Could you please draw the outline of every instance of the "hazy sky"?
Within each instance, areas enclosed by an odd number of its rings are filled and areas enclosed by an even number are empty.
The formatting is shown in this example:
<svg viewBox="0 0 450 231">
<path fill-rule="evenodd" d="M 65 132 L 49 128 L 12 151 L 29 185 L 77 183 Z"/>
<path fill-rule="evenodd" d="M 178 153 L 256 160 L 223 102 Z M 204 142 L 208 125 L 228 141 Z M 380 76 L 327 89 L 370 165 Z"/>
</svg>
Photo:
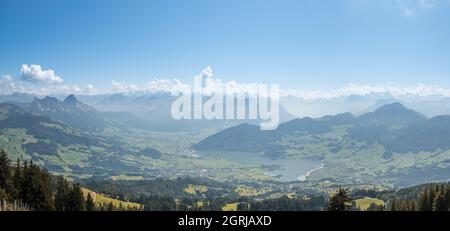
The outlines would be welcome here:
<svg viewBox="0 0 450 231">
<path fill-rule="evenodd" d="M 192 77 L 209 65 L 214 71 L 215 76 L 225 81 L 279 83 L 283 88 L 298 89 L 334 89 L 350 83 L 365 84 L 395 84 L 401 86 L 420 84 L 439 85 L 450 89 L 450 0 L 294 0 L 181 0 L 177 1 L 99 0 L 56 1 L 0 0 L 0 75 L 40 85 L 61 84 L 103 87 L 111 86 L 112 80 L 140 85 L 154 79 L 170 79 L 177 78 L 184 82 L 192 82 Z M 31 69 L 31 64 L 41 65 L 41 70 Z M 54 73 L 44 72 L 50 68 Z"/>
</svg>

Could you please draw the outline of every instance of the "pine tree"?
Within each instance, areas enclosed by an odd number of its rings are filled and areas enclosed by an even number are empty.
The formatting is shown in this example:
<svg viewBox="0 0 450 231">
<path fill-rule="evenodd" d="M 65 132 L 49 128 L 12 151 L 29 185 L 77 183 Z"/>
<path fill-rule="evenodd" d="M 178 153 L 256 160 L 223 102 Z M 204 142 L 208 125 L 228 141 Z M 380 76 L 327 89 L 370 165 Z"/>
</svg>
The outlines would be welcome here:
<svg viewBox="0 0 450 231">
<path fill-rule="evenodd" d="M 416 203 L 413 201 L 411 204 L 410 211 L 416 211 Z"/>
<path fill-rule="evenodd" d="M 55 206 L 56 210 L 61 211 L 65 211 L 68 205 L 69 201 L 70 190 L 70 186 L 66 179 L 65 179 L 62 177 L 58 177 L 56 190 L 55 201 Z"/>
<path fill-rule="evenodd" d="M 78 183 L 74 185 L 73 185 L 71 190 L 70 191 L 68 199 L 68 201 L 66 209 L 68 211 L 85 211 L 86 209 L 86 204 L 83 193 L 81 189 L 81 187 L 79 183 Z"/>
<path fill-rule="evenodd" d="M 419 207 L 420 211 L 430 211 L 430 197 L 429 190 L 427 189 L 425 189 L 421 196 L 419 200 Z"/>
<path fill-rule="evenodd" d="M 7 198 L 8 196 L 5 190 L 1 188 L 0 189 L 0 202 L 4 201 L 2 200 L 6 200 L 9 198 Z M 1 206 L 0 208 L 1 210 Z"/>
<path fill-rule="evenodd" d="M 20 204 L 26 204 L 27 209 L 40 211 L 59 210 L 67 210 L 78 211 L 86 210 L 86 202 L 83 193 L 79 184 L 72 186 L 62 177 L 58 177 L 55 194 L 53 187 L 53 176 L 46 170 L 36 165 L 31 160 L 28 164 L 25 160 L 23 165 L 20 164 L 20 159 L 18 159 L 15 167 L 13 167 L 5 152 L 0 149 L 0 199 L 11 201 L 20 201 Z M 88 195 L 91 197 L 89 203 L 89 209 L 95 209 L 91 195 Z"/>
<path fill-rule="evenodd" d="M 435 187 L 431 186 L 430 188 L 429 186 L 429 191 L 428 195 L 429 193 L 427 200 L 427 210 L 425 211 L 432 211 L 433 209 L 433 205 L 434 199 L 436 195 L 436 193 L 437 187 Z"/>
<path fill-rule="evenodd" d="M 52 186 L 52 179 L 50 174 L 45 170 L 43 170 L 39 167 L 30 162 L 30 164 L 24 166 L 23 171 L 23 175 L 21 187 L 21 196 L 24 202 L 29 205 L 32 209 L 37 210 L 41 210 L 46 211 L 54 209 L 54 204 Z"/>
<path fill-rule="evenodd" d="M 95 204 L 93 199 L 91 195 L 91 193 L 88 193 L 86 201 L 86 210 L 89 211 L 95 211 Z"/>
<path fill-rule="evenodd" d="M 445 202 L 445 203 L 447 210 L 450 210 L 450 187 L 448 186 L 447 186 L 444 192 Z"/>
<path fill-rule="evenodd" d="M 433 211 L 447 211 L 447 208 L 445 204 L 445 199 L 443 194 L 441 193 L 437 193 L 435 197 L 433 203 Z"/>
<path fill-rule="evenodd" d="M 107 211 L 114 211 L 114 209 L 115 211 L 114 206 L 112 202 L 110 202 L 107 208 Z"/>
<path fill-rule="evenodd" d="M 328 211 L 347 211 L 351 210 L 352 206 L 352 200 L 350 196 L 349 189 L 347 189 L 339 188 L 336 194 L 330 198 L 327 208 Z"/>
<path fill-rule="evenodd" d="M 12 182 L 12 172 L 10 164 L 10 161 L 5 151 L 4 150 L 0 150 L 0 188 L 4 189 L 5 192 L 7 196 L 6 197 L 8 198 L 10 194 L 14 194 L 15 191 L 14 186 Z"/>
<path fill-rule="evenodd" d="M 390 211 L 397 211 L 398 210 L 397 205 L 396 199 L 395 201 L 394 199 L 391 203 L 391 206 Z"/>
<path fill-rule="evenodd" d="M 12 199 L 19 200 L 23 197 L 21 197 L 22 193 L 21 191 L 22 177 L 23 176 L 22 171 L 23 171 L 21 166 L 20 164 L 21 162 L 19 158 L 18 157 L 16 164 L 15 169 L 14 167 L 13 183 L 15 190 L 15 194 Z"/>
</svg>

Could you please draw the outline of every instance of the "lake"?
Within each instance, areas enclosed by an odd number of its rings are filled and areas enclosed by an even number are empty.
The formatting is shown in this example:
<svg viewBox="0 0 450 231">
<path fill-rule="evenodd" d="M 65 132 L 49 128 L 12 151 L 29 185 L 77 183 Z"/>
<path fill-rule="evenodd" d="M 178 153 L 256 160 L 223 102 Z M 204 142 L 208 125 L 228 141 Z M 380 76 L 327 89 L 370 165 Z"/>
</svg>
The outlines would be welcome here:
<svg viewBox="0 0 450 231">
<path fill-rule="evenodd" d="M 273 176 L 283 181 L 292 181 L 305 180 L 305 177 L 309 175 L 313 171 L 317 170 L 323 167 L 320 161 L 300 159 L 271 159 L 260 155 L 255 153 L 241 152 L 215 151 L 200 151 L 196 153 L 200 156 L 211 158 L 224 159 L 241 164 L 257 166 L 264 166 L 265 169 L 268 169 L 266 174 Z"/>
</svg>

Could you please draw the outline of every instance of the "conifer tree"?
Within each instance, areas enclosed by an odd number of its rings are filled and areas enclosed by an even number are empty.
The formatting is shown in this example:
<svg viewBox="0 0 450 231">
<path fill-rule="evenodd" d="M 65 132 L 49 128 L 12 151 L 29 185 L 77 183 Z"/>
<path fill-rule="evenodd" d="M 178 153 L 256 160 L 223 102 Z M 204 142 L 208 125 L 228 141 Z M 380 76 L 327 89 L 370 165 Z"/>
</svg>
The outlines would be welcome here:
<svg viewBox="0 0 450 231">
<path fill-rule="evenodd" d="M 424 192 L 421 195 L 421 196 L 419 200 L 420 211 L 430 211 L 430 196 L 429 191 L 431 190 L 425 189 L 424 188 Z"/>
<path fill-rule="evenodd" d="M 8 196 L 6 192 L 3 188 L 0 188 L 0 202 L 4 201 L 2 200 L 6 200 L 9 198 L 7 198 Z M 0 208 L 1 210 L 1 206 Z"/>
<path fill-rule="evenodd" d="M 114 206 L 112 202 L 111 202 L 108 204 L 107 211 L 114 211 Z"/>
<path fill-rule="evenodd" d="M 95 211 L 95 204 L 93 199 L 91 195 L 91 193 L 88 193 L 86 201 L 86 210 L 89 211 Z"/>
<path fill-rule="evenodd" d="M 352 200 L 350 196 L 349 189 L 339 188 L 336 194 L 331 197 L 327 207 L 328 212 L 329 211 L 347 211 L 351 210 L 352 206 Z"/>
<path fill-rule="evenodd" d="M 449 209 L 450 211 L 450 185 L 449 187 L 448 185 L 444 191 L 445 204 L 448 211 Z"/>
<path fill-rule="evenodd" d="M 12 177 L 11 173 L 12 173 L 11 169 L 10 162 L 6 153 L 4 150 L 0 150 L 0 188 L 2 188 L 5 192 L 7 199 L 9 196 L 7 195 L 14 193 L 14 186 L 12 182 Z"/>
<path fill-rule="evenodd" d="M 429 191 L 428 195 L 429 193 L 427 200 L 427 210 L 425 211 L 432 211 L 433 209 L 433 205 L 434 199 L 436 195 L 436 193 L 437 187 L 435 187 L 431 186 L 430 188 L 429 186 Z"/>
<path fill-rule="evenodd" d="M 74 185 L 73 185 L 72 189 L 71 189 L 69 194 L 67 206 L 66 210 L 69 211 L 85 211 L 86 209 L 86 204 L 83 193 L 81 189 L 81 187 L 79 183 L 78 183 Z"/>
<path fill-rule="evenodd" d="M 395 199 L 391 202 L 391 206 L 390 211 L 397 211 L 398 210 L 397 207 L 397 203 Z"/>
<path fill-rule="evenodd" d="M 25 203 L 35 210 L 42 210 L 46 211 L 54 209 L 54 203 L 53 196 L 51 175 L 47 171 L 43 170 L 39 167 L 30 162 L 30 164 L 24 166 L 22 174 L 23 174 L 22 182 L 21 187 L 21 197 Z"/>
<path fill-rule="evenodd" d="M 55 201 L 55 206 L 56 210 L 61 211 L 65 211 L 67 208 L 69 202 L 70 190 L 70 186 L 66 179 L 65 179 L 62 177 L 58 177 L 56 190 Z"/>
<path fill-rule="evenodd" d="M 416 203 L 413 201 L 411 204 L 410 211 L 416 211 Z"/>
<path fill-rule="evenodd" d="M 447 211 L 447 208 L 445 204 L 445 199 L 443 194 L 439 192 L 440 193 L 437 193 L 434 199 L 433 204 L 433 211 Z"/>
<path fill-rule="evenodd" d="M 21 193 L 22 175 L 23 177 L 22 171 L 21 162 L 19 158 L 18 157 L 13 173 L 13 183 L 15 190 L 15 195 L 13 195 L 13 199 L 18 200 L 22 199 L 21 198 L 22 193 Z"/>
</svg>

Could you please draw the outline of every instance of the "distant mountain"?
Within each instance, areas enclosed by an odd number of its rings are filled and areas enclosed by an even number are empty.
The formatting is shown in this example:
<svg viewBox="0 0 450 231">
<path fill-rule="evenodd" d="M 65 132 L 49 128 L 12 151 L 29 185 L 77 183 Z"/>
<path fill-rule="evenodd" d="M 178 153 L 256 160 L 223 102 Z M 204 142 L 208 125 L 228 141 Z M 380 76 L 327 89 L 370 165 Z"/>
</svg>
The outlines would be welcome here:
<svg viewBox="0 0 450 231">
<path fill-rule="evenodd" d="M 225 120 L 176 120 L 172 118 L 171 111 L 172 104 L 177 98 L 166 92 L 146 93 L 120 93 L 96 95 L 71 95 L 67 96 L 59 95 L 40 97 L 30 94 L 20 93 L 16 93 L 9 95 L 0 96 L 0 102 L 4 101 L 24 108 L 28 108 L 30 112 L 41 115 L 45 115 L 55 120 L 61 121 L 71 126 L 85 130 L 96 130 L 104 128 L 108 121 L 113 121 L 118 126 L 125 128 L 134 128 L 152 131 L 173 132 L 180 131 L 185 132 L 198 131 L 208 129 L 213 129 L 217 130 L 242 123 L 260 124 L 260 120 L 235 119 Z M 280 122 L 285 122 L 297 118 L 280 107 Z M 249 105 L 249 99 L 246 99 L 246 104 Z M 82 99 L 83 103 L 79 100 Z"/>
<path fill-rule="evenodd" d="M 246 124 L 242 124 L 235 127 L 229 128 L 212 135 L 193 145 L 193 148 L 199 150 L 218 150 L 259 152 L 263 152 L 273 157 L 272 151 L 276 152 L 278 156 L 283 156 L 281 151 L 284 147 L 279 143 L 282 139 L 291 135 L 302 136 L 322 135 L 332 131 L 335 126 L 348 125 L 345 135 L 354 140 L 367 142 L 369 144 L 377 142 L 385 145 L 385 148 L 394 151 L 408 151 L 412 150 L 417 151 L 424 150 L 445 149 L 450 148 L 447 144 L 450 136 L 449 130 L 446 130 L 450 123 L 450 117 L 437 117 L 430 119 L 415 111 L 408 109 L 399 103 L 386 104 L 376 110 L 356 117 L 349 113 L 340 114 L 333 116 L 328 116 L 317 119 L 307 118 L 297 119 L 281 124 L 276 130 L 270 131 L 260 131 L 257 126 Z M 428 135 L 435 138 L 426 138 Z"/>
<path fill-rule="evenodd" d="M 77 176 L 85 174 L 96 174 L 110 176 L 130 173 L 143 172 L 141 166 L 131 164 L 124 160 L 124 156 L 130 156 L 134 158 L 141 156 L 158 160 L 163 154 L 159 151 L 150 147 L 137 148 L 128 146 L 121 140 L 111 137 L 106 137 L 100 132 L 91 131 L 80 129 L 80 127 L 90 125 L 85 123 L 80 125 L 74 118 L 79 115 L 81 119 L 89 119 L 90 113 L 94 113 L 93 109 L 77 101 L 75 97 L 69 96 L 63 101 L 48 97 L 33 102 L 33 109 L 38 109 L 39 115 L 12 104 L 0 103 L 0 147 L 6 149 L 9 153 L 14 154 L 13 159 L 19 158 L 25 160 L 31 159 L 43 165 L 52 172 L 67 173 L 75 174 Z M 67 116 L 64 122 L 55 120 L 41 114 L 46 114 L 54 116 Z M 74 127 L 69 124 L 73 124 L 79 127 Z"/>
<path fill-rule="evenodd" d="M 35 98 L 28 108 L 29 111 L 35 114 L 44 115 L 50 117 L 51 119 L 61 121 L 75 128 L 86 130 L 94 130 L 101 129 L 105 127 L 106 121 L 99 117 L 98 112 L 92 107 L 82 103 L 78 101 L 74 95 L 68 95 L 62 102 L 56 98 L 47 96 L 42 99 Z"/>
<path fill-rule="evenodd" d="M 243 123 L 259 124 L 261 120 L 237 119 L 231 119 L 225 120 L 221 119 L 205 120 L 174 120 L 171 114 L 171 108 L 172 104 L 177 98 L 168 93 L 160 93 L 156 94 L 133 95 L 117 94 L 113 94 L 103 99 L 94 105 L 101 113 L 105 118 L 112 119 L 118 122 L 132 127 L 154 131 L 167 131 L 171 132 L 178 131 L 197 131 L 205 129 L 223 129 L 233 125 L 237 125 Z M 290 120 L 296 118 L 281 107 L 279 113 L 281 123 Z M 249 100 L 255 100 L 246 98 L 244 103 L 246 104 L 246 111 L 248 111 Z M 204 97 L 204 101 L 208 100 L 208 97 Z M 237 105 L 237 99 L 235 105 L 235 112 Z"/>
<path fill-rule="evenodd" d="M 355 95 L 341 96 L 329 98 L 319 98 L 307 99 L 300 97 L 289 96 L 280 98 L 280 103 L 288 112 L 297 117 L 311 117 L 315 118 L 349 112 L 355 115 L 359 115 L 365 113 L 375 110 L 379 105 L 371 110 L 367 110 L 379 101 L 384 101 L 393 100 L 387 103 L 394 102 L 396 99 L 391 94 L 369 94 L 367 95 Z"/>
<path fill-rule="evenodd" d="M 388 126 L 391 126 L 397 124 L 406 124 L 406 125 L 418 123 L 423 121 L 427 119 L 425 116 L 415 111 L 409 109 L 399 103 L 395 102 L 390 104 L 384 105 L 380 107 L 376 110 L 374 112 L 370 112 L 362 115 L 357 118 L 359 124 L 362 125 Z"/>
<path fill-rule="evenodd" d="M 450 97 L 435 95 L 428 96 L 410 95 L 406 95 L 394 96 L 388 93 L 373 93 L 365 95 L 355 95 L 339 96 L 328 98 L 320 98 L 306 99 L 301 97 L 291 96 L 284 96 L 280 97 L 280 106 L 289 114 L 297 118 L 306 117 L 318 118 L 323 116 L 349 112 L 355 115 L 361 115 L 375 110 L 381 106 L 395 102 L 399 102 L 409 108 L 419 112 L 429 117 L 440 115 L 446 115 L 450 114 Z M 134 111 L 139 103 L 134 101 L 143 101 L 155 102 L 161 99 L 174 99 L 168 92 L 155 92 L 151 93 L 145 92 L 134 92 L 132 93 L 120 93 L 88 95 L 76 95 L 78 100 L 94 107 L 100 111 L 116 112 L 119 111 Z M 0 102 L 16 104 L 22 106 L 33 101 L 35 97 L 42 98 L 45 96 L 17 92 L 3 96 L 0 91 Z M 67 95 L 50 95 L 60 100 L 64 99 Z M 285 122 L 287 119 L 280 119 Z M 139 117 L 138 113 L 134 114 Z"/>
<path fill-rule="evenodd" d="M 29 103 L 38 95 L 24 93 L 14 92 L 14 93 L 7 95 L 0 95 L 0 102 L 10 102 L 25 103 Z"/>
<path fill-rule="evenodd" d="M 355 125 L 347 131 L 350 138 L 364 141 L 370 144 L 377 142 L 387 142 L 399 133 L 401 129 L 403 129 L 411 125 L 423 122 L 428 119 L 426 117 L 419 113 L 409 109 L 399 103 L 395 102 L 387 105 L 383 105 L 373 112 L 366 113 L 356 118 L 356 120 L 351 124 Z"/>
<path fill-rule="evenodd" d="M 27 133 L 39 139 L 45 139 L 56 143 L 60 143 L 64 145 L 75 144 L 80 144 L 88 146 L 95 145 L 100 145 L 101 142 L 79 135 L 79 132 L 68 126 L 60 122 L 51 120 L 49 117 L 31 114 L 17 106 L 3 103 L 0 103 L 0 129 L 10 128 L 11 129 L 17 128 L 26 129 Z"/>
<path fill-rule="evenodd" d="M 437 116 L 429 119 L 418 112 L 409 109 L 397 102 L 381 106 L 374 111 L 357 116 L 347 113 L 315 119 L 309 118 L 296 119 L 282 124 L 274 131 L 261 131 L 258 126 L 243 124 L 223 130 L 204 139 L 192 146 L 196 150 L 206 157 L 210 154 L 214 157 L 214 152 L 247 152 L 265 156 L 274 159 L 284 158 L 289 159 L 310 159 L 321 160 L 325 167 L 312 173 L 308 178 L 312 180 L 354 183 L 385 183 L 404 186 L 426 182 L 446 180 L 450 179 L 450 116 Z"/>
<path fill-rule="evenodd" d="M 273 138 L 270 131 L 262 131 L 258 125 L 253 125 L 246 123 L 234 127 L 228 128 L 210 136 L 200 142 L 193 145 L 193 148 L 199 150 L 212 150 L 235 151 L 241 151 L 258 152 L 263 150 L 270 143 L 274 140 L 274 136 Z"/>
<path fill-rule="evenodd" d="M 282 124 L 275 130 L 263 131 L 258 125 L 243 124 L 226 129 L 210 136 L 203 140 L 193 145 L 193 148 L 197 150 L 208 150 L 212 151 L 217 150 L 236 151 L 259 152 L 263 152 L 268 156 L 272 158 L 281 157 L 285 154 L 281 151 L 282 147 L 276 143 L 286 136 L 298 133 L 313 134 L 321 134 L 330 131 L 330 127 L 338 125 L 347 124 L 354 120 L 353 114 L 345 113 L 334 116 L 328 116 L 318 119 L 307 118 L 295 119 Z"/>
<path fill-rule="evenodd" d="M 384 99 L 380 99 L 378 100 L 368 107 L 362 110 L 357 114 L 360 115 L 367 113 L 372 112 L 376 110 L 382 106 L 394 103 L 402 103 L 403 106 L 404 104 L 404 103 L 394 99 L 395 98 L 388 98 Z"/>
<path fill-rule="evenodd" d="M 425 121 L 418 123 L 412 125 L 403 130 L 394 138 L 384 145 L 391 150 L 397 152 L 418 152 L 423 151 L 450 150 L 450 116 L 437 116 Z"/>
</svg>

